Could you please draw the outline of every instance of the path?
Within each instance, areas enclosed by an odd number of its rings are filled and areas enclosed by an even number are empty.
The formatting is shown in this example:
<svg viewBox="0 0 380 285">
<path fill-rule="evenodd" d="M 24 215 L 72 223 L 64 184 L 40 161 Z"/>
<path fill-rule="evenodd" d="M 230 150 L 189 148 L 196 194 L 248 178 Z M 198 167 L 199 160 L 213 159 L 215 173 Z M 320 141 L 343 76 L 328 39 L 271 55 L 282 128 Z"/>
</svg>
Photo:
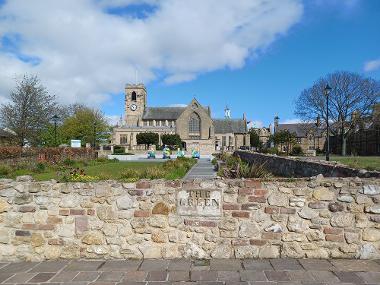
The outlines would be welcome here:
<svg viewBox="0 0 380 285">
<path fill-rule="evenodd" d="M 216 177 L 216 172 L 214 169 L 214 167 L 209 159 L 200 158 L 197 163 L 186 175 L 184 179 L 187 180 L 192 180 L 197 178 L 204 179 L 211 179 Z"/>
<path fill-rule="evenodd" d="M 342 284 L 380 284 L 380 261 L 350 260 L 279 259 L 265 260 L 242 260 L 234 259 L 190 260 L 186 259 L 174 260 L 164 260 L 109 260 L 87 261 L 83 260 L 39 262 L 0 263 L 0 284 L 25 284 L 88 285 L 149 285 L 153 284 L 198 285 L 204 284 L 223 285 L 266 285 L 293 284 L 300 285 L 307 284 L 311 285 Z"/>
</svg>

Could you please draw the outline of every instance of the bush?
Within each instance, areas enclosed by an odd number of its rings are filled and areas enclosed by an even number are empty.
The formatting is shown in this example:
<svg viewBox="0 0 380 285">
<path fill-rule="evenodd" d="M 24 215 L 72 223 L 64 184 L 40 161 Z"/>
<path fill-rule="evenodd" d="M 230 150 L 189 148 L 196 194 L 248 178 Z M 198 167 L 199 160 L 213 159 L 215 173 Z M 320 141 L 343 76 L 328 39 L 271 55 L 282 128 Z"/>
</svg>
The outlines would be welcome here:
<svg viewBox="0 0 380 285">
<path fill-rule="evenodd" d="M 265 153 L 272 154 L 277 154 L 279 153 L 277 148 L 275 147 L 269 147 L 271 148 L 267 148 L 265 151 Z"/>
<path fill-rule="evenodd" d="M 301 146 L 297 145 L 296 145 L 294 146 L 293 146 L 292 150 L 291 155 L 296 156 L 302 156 L 304 154 Z"/>
<path fill-rule="evenodd" d="M 41 173 L 45 171 L 46 169 L 46 164 L 42 162 L 38 162 L 35 166 L 33 170 L 33 171 L 37 173 Z"/>
<path fill-rule="evenodd" d="M 7 165 L 0 165 L 0 177 L 7 177 L 12 171 L 11 167 L 10 167 Z"/>
<path fill-rule="evenodd" d="M 114 149 L 113 154 L 117 155 L 121 154 L 125 154 L 125 148 L 122 146 L 114 146 Z"/>
<path fill-rule="evenodd" d="M 65 158 L 67 159 L 64 159 L 62 163 L 64 164 L 62 165 L 69 166 L 73 166 L 75 165 L 75 161 L 69 158 Z"/>
</svg>

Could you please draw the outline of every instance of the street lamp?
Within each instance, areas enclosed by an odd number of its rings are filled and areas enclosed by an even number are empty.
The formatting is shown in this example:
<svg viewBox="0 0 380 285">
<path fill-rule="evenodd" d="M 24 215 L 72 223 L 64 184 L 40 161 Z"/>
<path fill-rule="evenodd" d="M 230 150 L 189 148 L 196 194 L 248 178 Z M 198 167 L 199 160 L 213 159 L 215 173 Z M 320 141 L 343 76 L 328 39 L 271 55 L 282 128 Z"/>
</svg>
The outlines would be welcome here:
<svg viewBox="0 0 380 285">
<path fill-rule="evenodd" d="M 93 126 L 93 146 L 95 150 L 96 144 L 96 121 L 94 121 Z"/>
<path fill-rule="evenodd" d="M 54 123 L 54 146 L 57 146 L 57 123 L 59 119 L 59 116 L 55 114 L 52 118 L 52 119 Z"/>
<path fill-rule="evenodd" d="M 327 132 L 326 139 L 327 143 L 326 154 L 326 161 L 329 161 L 330 159 L 330 149 L 329 132 L 329 95 L 332 89 L 327 83 L 324 89 L 324 94 L 326 98 L 326 122 Z"/>
</svg>

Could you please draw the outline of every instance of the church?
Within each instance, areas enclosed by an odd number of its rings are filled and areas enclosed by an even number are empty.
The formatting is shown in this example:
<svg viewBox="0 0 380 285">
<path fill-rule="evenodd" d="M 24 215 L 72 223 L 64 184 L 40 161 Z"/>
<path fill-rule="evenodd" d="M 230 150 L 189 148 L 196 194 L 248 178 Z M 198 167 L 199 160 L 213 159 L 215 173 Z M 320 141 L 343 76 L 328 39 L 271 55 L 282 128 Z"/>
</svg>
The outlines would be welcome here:
<svg viewBox="0 0 380 285">
<path fill-rule="evenodd" d="M 142 132 L 153 132 L 159 134 L 161 145 L 161 135 L 166 134 L 178 134 L 181 138 L 183 142 L 183 149 L 190 151 L 193 149 L 199 150 L 203 154 L 209 154 L 223 150 L 233 150 L 250 145 L 250 137 L 248 133 L 246 117 L 243 115 L 242 119 L 231 119 L 230 112 L 226 107 L 224 119 L 215 119 L 211 117 L 211 108 L 203 106 L 194 98 L 186 107 L 147 107 L 147 94 L 146 87 L 142 84 L 127 84 L 125 88 L 125 113 L 124 120 L 113 129 L 112 142 L 115 145 L 120 145 L 125 147 L 129 150 L 143 150 L 145 146 L 137 144 L 136 135 Z"/>
</svg>

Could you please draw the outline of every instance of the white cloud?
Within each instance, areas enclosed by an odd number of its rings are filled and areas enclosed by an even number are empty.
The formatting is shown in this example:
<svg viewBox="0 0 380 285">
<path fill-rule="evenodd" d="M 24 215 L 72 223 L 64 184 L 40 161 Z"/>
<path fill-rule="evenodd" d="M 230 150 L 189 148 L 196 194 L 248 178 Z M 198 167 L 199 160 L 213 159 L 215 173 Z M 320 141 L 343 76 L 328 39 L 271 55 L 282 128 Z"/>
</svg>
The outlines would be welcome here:
<svg viewBox="0 0 380 285">
<path fill-rule="evenodd" d="M 171 84 L 192 80 L 200 74 L 226 68 L 233 69 L 243 67 L 247 59 L 264 49 L 280 36 L 285 34 L 302 17 L 303 7 L 300 0 L 235 0 L 195 0 L 191 1 L 173 0 L 162 1 L 148 0 L 69 0 L 61 1 L 39 0 L 11 0 L 0 7 L 0 37 L 16 33 L 20 38 L 18 52 L 0 52 L 0 96 L 7 97 L 13 84 L 13 77 L 27 72 L 37 74 L 52 93 L 56 94 L 61 102 L 71 103 L 75 101 L 97 106 L 111 98 L 112 94 L 122 92 L 125 82 L 134 82 L 135 68 L 139 70 L 139 77 L 145 83 L 162 78 L 164 82 Z M 134 4 L 156 5 L 155 10 L 142 19 L 106 13 L 107 8 L 123 7 Z M 19 54 L 40 59 L 37 65 L 20 60 Z"/>
<path fill-rule="evenodd" d="M 375 59 L 377 60 L 373 60 L 365 62 L 364 67 L 365 68 L 363 68 L 365 72 L 369 72 L 374 71 L 380 69 L 380 59 Z"/>
<path fill-rule="evenodd" d="M 299 119 L 295 118 L 296 119 L 286 119 L 286 120 L 279 122 L 282 124 L 291 124 L 302 123 L 303 121 Z"/>
<path fill-rule="evenodd" d="M 168 106 L 170 107 L 187 107 L 188 105 L 187 104 L 183 104 L 179 103 L 180 104 L 172 104 Z"/>
<path fill-rule="evenodd" d="M 248 123 L 248 127 L 249 129 L 252 128 L 261 128 L 265 125 L 264 124 L 262 121 L 258 120 L 253 120 Z"/>
<path fill-rule="evenodd" d="M 105 115 L 105 117 L 109 125 L 114 126 L 118 123 L 119 123 L 120 119 L 120 116 L 114 115 Z"/>
</svg>

